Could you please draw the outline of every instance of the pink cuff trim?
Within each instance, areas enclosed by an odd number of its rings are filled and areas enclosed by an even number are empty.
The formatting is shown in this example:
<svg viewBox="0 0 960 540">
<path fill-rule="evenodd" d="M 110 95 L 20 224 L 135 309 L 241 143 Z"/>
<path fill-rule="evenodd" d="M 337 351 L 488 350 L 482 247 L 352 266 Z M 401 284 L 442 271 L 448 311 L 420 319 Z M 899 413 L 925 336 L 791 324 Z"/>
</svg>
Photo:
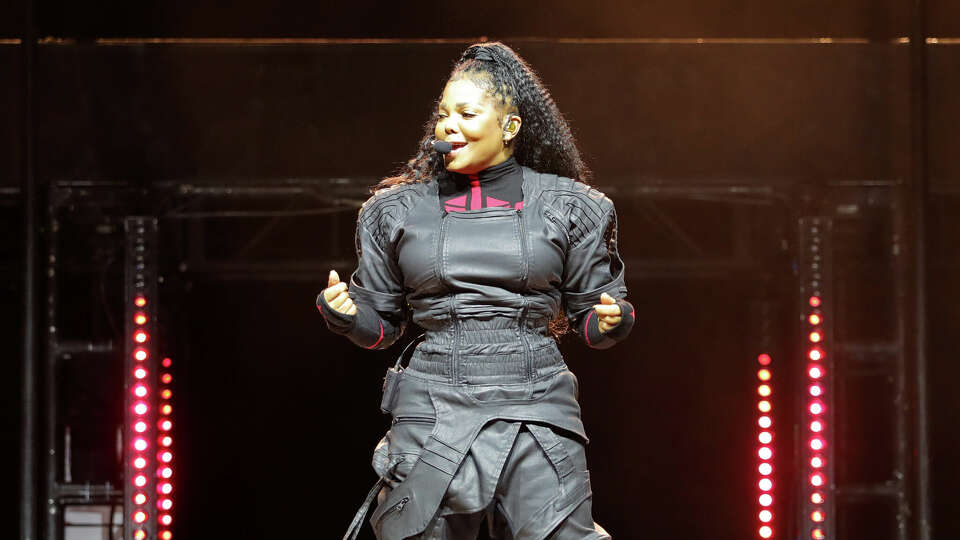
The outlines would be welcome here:
<svg viewBox="0 0 960 540">
<path fill-rule="evenodd" d="M 589 337 L 589 333 L 588 331 L 590 318 L 596 311 L 591 310 L 586 317 L 583 332 L 584 338 L 588 345 L 592 346 Z"/>
<path fill-rule="evenodd" d="M 382 321 L 383 320 L 378 320 L 378 321 L 380 328 L 380 335 L 377 341 L 372 345 L 368 347 L 365 348 L 369 349 L 372 349 L 376 347 L 382 340 L 384 336 Z"/>
</svg>

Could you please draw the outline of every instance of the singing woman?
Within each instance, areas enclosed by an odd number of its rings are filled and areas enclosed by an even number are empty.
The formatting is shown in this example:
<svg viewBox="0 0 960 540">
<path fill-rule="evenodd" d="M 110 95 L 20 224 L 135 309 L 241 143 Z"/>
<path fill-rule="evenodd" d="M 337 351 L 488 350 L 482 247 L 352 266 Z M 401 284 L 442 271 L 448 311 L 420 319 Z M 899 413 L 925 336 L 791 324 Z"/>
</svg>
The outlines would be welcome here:
<svg viewBox="0 0 960 540">
<path fill-rule="evenodd" d="M 494 41 L 468 47 L 450 74 L 415 155 L 396 176 L 384 179 L 360 210 L 356 230 L 358 266 L 346 283 L 332 270 L 316 303 L 330 329 L 366 349 L 385 349 L 397 340 L 411 320 L 425 330 L 425 340 L 418 344 L 388 406 L 393 424 L 374 451 L 373 466 L 380 478 L 373 491 L 379 503 L 369 519 L 378 539 L 474 539 L 485 523 L 493 538 L 574 540 L 611 538 L 593 519 L 591 490 L 585 450 L 588 438 L 581 420 L 577 381 L 558 349 L 558 337 L 570 329 L 591 349 L 606 349 L 627 338 L 633 324 L 633 306 L 626 300 L 625 269 L 617 247 L 617 218 L 613 201 L 589 185 L 590 173 L 556 104 L 529 65 L 508 46 Z M 355 535 L 362 511 L 347 536 Z"/>
</svg>

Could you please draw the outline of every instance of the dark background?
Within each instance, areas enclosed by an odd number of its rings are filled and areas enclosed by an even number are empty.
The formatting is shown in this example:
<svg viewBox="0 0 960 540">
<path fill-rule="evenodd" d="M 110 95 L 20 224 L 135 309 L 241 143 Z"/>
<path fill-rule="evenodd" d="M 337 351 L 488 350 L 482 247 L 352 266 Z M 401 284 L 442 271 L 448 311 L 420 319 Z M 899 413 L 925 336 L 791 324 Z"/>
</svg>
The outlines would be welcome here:
<svg viewBox="0 0 960 540">
<path fill-rule="evenodd" d="M 628 287 L 639 316 L 631 338 L 611 350 L 596 353 L 568 338 L 561 348 L 581 382 L 597 520 L 618 538 L 754 537 L 753 359 L 759 348 L 757 305 L 765 301 L 775 346 L 789 351 L 792 316 L 790 248 L 796 214 L 855 201 L 869 208 L 873 185 L 898 185 L 911 179 L 911 80 L 910 63 L 911 3 L 903 0 L 563 2 L 480 3 L 106 2 L 96 5 L 35 1 L 34 128 L 36 181 L 43 187 L 58 182 L 113 182 L 124 186 L 282 184 L 292 179 L 340 179 L 359 190 L 392 171 L 413 152 L 420 130 L 454 60 L 466 45 L 483 37 L 505 40 L 535 67 L 570 122 L 599 185 L 617 202 L 624 256 L 641 264 L 628 265 Z M 325 283 L 326 271 L 267 278 L 185 265 L 193 235 L 202 234 L 211 259 L 234 256 L 258 225 L 238 220 L 195 221 L 163 217 L 166 339 L 176 361 L 177 473 L 176 537 L 272 538 L 299 535 L 337 537 L 374 478 L 368 459 L 387 422 L 376 409 L 381 372 L 399 351 L 363 352 L 326 330 L 311 303 Z M 927 46 L 929 367 L 934 538 L 960 537 L 960 519 L 953 510 L 959 450 L 955 352 L 960 345 L 958 228 L 960 85 L 960 7 L 947 0 L 926 1 L 927 36 L 939 38 Z M 21 62 L 26 2 L 0 5 L 0 269 L 0 336 L 7 345 L 10 370 L 2 389 L 5 463 L 17 463 L 22 312 L 23 71 Z M 654 264 L 692 256 L 627 196 L 636 187 L 732 185 L 771 188 L 788 196 L 751 207 L 672 199 L 658 203 L 704 250 L 696 256 L 720 262 L 737 253 L 751 262 L 742 272 L 668 274 Z M 282 221 L 244 260 L 331 260 L 343 278 L 351 272 L 354 207 L 338 214 Z M 889 276 L 865 270 L 847 282 L 843 331 L 868 337 L 892 333 Z M 62 279 L 68 327 L 83 334 L 113 332 L 103 320 L 113 304 L 91 292 L 90 283 L 117 274 L 116 268 Z M 883 472 L 885 436 L 862 428 L 846 442 L 849 461 L 864 460 Z M 882 216 L 851 236 L 869 260 L 888 254 L 889 226 Z M 108 379 L 93 368 L 61 374 L 67 386 L 88 386 L 97 395 Z M 62 241 L 80 257 L 88 246 L 90 232 L 80 229 Z M 109 415 L 77 407 L 66 416 L 93 426 Z M 102 481 L 102 460 L 92 450 L 86 479 Z M 3 472 L 8 501 L 18 496 L 13 465 Z M 78 389 L 76 403 L 97 403 Z M 14 523 L 16 507 L 8 505 L 6 522 Z M 865 418 L 883 413 L 862 404 Z M 157 44 L 138 38 L 174 38 Z"/>
</svg>

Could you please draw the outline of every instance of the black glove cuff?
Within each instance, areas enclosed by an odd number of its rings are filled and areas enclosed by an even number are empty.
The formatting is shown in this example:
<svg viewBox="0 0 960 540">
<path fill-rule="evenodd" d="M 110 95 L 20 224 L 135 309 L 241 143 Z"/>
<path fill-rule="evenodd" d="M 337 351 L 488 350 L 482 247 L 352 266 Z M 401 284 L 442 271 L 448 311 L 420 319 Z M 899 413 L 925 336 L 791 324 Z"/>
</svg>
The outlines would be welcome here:
<svg viewBox="0 0 960 540">
<path fill-rule="evenodd" d="M 589 311 L 585 317 L 581 331 L 585 337 L 586 343 L 591 347 L 597 349 L 605 349 L 610 347 L 622 340 L 630 333 L 634 322 L 634 309 L 631 303 L 623 299 L 617 299 L 616 303 L 620 306 L 621 314 L 621 321 L 611 329 L 604 333 L 599 330 L 599 318 L 595 310 Z"/>
<path fill-rule="evenodd" d="M 350 315 L 338 311 L 331 306 L 324 297 L 322 292 L 317 297 L 316 306 L 324 318 L 328 328 L 332 331 L 339 334 L 348 334 L 354 327 L 357 319 L 356 315 Z"/>
</svg>

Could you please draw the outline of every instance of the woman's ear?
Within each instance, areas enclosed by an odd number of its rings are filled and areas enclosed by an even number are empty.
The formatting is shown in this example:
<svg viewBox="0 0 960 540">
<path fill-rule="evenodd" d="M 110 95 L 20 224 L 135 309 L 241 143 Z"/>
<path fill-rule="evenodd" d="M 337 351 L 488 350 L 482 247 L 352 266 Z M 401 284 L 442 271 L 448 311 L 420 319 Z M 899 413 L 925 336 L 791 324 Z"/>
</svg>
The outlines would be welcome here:
<svg viewBox="0 0 960 540">
<path fill-rule="evenodd" d="M 519 132 L 522 125 L 522 120 L 520 116 L 516 115 L 510 115 L 505 122 L 503 132 L 504 132 L 503 139 L 505 143 L 509 143 Z"/>
</svg>

